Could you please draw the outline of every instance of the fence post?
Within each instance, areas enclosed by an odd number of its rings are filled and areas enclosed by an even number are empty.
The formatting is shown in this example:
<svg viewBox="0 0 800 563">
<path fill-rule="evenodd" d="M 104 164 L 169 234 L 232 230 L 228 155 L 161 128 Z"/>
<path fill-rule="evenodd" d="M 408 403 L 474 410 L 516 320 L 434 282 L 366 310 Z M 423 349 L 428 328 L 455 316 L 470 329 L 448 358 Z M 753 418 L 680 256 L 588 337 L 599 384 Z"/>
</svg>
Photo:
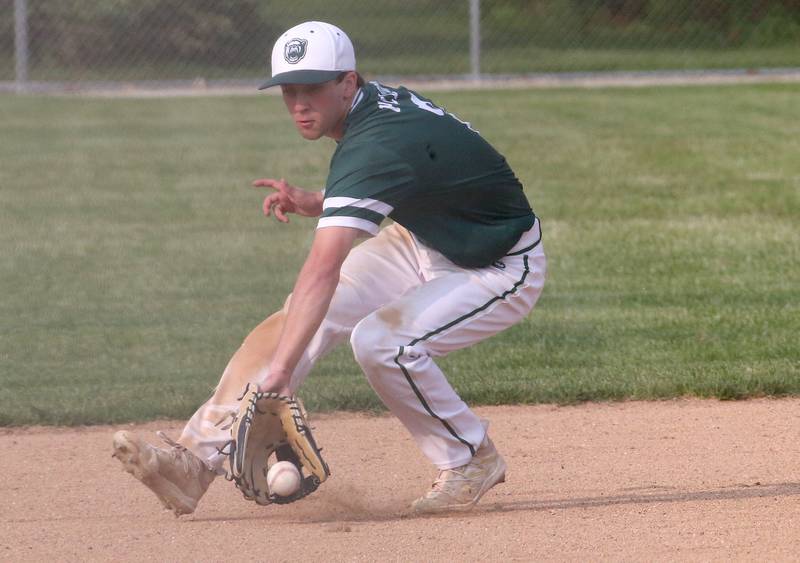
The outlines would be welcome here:
<svg viewBox="0 0 800 563">
<path fill-rule="evenodd" d="M 481 53 L 480 42 L 480 0 L 470 0 L 470 56 L 471 76 L 472 80 L 478 81 L 481 77 L 480 62 Z"/>
<path fill-rule="evenodd" d="M 28 32 L 28 26 L 27 21 L 28 17 L 27 0 L 15 0 L 14 6 L 15 24 L 15 70 L 16 88 L 17 92 L 23 92 L 27 89 L 29 57 Z"/>
</svg>

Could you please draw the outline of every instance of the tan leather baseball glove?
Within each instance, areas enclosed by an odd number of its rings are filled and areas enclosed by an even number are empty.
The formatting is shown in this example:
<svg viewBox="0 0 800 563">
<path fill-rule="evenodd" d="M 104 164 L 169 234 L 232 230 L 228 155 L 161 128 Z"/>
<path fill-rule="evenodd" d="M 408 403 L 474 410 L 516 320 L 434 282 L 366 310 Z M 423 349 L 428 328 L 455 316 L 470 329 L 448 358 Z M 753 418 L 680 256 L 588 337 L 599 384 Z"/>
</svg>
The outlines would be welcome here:
<svg viewBox="0 0 800 563">
<path fill-rule="evenodd" d="M 248 500 L 252 500 L 261 505 L 290 503 L 300 499 L 314 491 L 331 473 L 321 455 L 306 419 L 306 412 L 298 398 L 267 392 L 258 392 L 256 385 L 248 384 L 241 401 L 239 412 L 231 428 L 232 441 L 229 453 L 230 469 L 229 477 Z M 279 496 L 270 492 L 267 480 L 267 472 L 274 461 L 290 461 L 297 467 L 301 474 L 301 486 L 296 492 L 288 496 Z M 275 460 L 270 460 L 274 452 Z"/>
</svg>

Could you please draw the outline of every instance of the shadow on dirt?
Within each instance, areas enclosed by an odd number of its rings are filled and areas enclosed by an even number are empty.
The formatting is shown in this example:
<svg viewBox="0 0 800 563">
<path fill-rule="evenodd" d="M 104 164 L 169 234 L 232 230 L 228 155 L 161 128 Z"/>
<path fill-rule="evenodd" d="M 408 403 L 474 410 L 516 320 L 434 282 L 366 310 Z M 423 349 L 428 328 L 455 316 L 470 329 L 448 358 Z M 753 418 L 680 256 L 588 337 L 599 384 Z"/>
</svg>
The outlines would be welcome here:
<svg viewBox="0 0 800 563">
<path fill-rule="evenodd" d="M 763 484 L 758 483 L 751 485 L 738 485 L 712 490 L 663 492 L 663 488 L 656 489 L 652 492 L 630 494 L 550 500 L 530 500 L 496 503 L 492 506 L 487 506 L 485 511 L 495 511 L 499 512 L 522 511 L 566 510 L 570 509 L 632 504 L 674 503 L 749 499 L 758 498 L 795 496 L 800 494 L 800 483 L 789 483 Z"/>
<path fill-rule="evenodd" d="M 382 506 L 368 505 L 358 498 L 326 498 L 323 505 L 282 515 L 274 513 L 259 515 L 207 518 L 193 518 L 191 522 L 199 522 L 267 519 L 285 524 L 310 524 L 387 522 L 421 518 L 455 518 L 517 511 L 549 511 L 622 505 L 740 500 L 758 498 L 800 496 L 800 483 L 780 483 L 764 485 L 757 483 L 752 485 L 737 485 L 713 490 L 664 492 L 665 488 L 636 489 L 643 492 L 605 496 L 542 500 L 526 500 L 480 504 L 471 512 L 456 512 L 428 515 L 413 514 L 406 507 L 408 503 L 386 502 Z M 397 505 L 405 507 L 398 511 Z"/>
</svg>

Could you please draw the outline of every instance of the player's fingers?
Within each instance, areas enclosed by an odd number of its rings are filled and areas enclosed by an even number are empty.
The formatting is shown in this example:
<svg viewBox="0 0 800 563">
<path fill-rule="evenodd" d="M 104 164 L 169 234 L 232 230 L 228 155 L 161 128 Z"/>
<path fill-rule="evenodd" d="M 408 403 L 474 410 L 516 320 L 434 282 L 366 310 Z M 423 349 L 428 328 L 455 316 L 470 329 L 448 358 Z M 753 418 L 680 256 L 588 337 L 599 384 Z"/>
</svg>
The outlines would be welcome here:
<svg viewBox="0 0 800 563">
<path fill-rule="evenodd" d="M 287 187 L 287 184 L 284 179 L 277 180 L 269 178 L 261 178 L 263 179 L 258 179 L 252 182 L 252 187 L 265 187 L 275 189 L 281 191 L 285 191 Z"/>
<path fill-rule="evenodd" d="M 284 223 L 288 223 L 289 221 L 288 217 L 287 217 L 283 208 L 281 205 L 276 205 L 274 209 L 274 215 L 280 222 Z"/>
<path fill-rule="evenodd" d="M 279 189 L 278 185 L 278 181 L 270 178 L 261 178 L 263 179 L 258 179 L 252 182 L 252 187 L 260 188 L 264 187 L 274 189 Z"/>
<path fill-rule="evenodd" d="M 276 205 L 279 201 L 277 194 L 273 194 L 266 197 L 263 202 L 262 208 L 265 216 L 269 216 L 271 212 L 272 207 Z"/>
</svg>

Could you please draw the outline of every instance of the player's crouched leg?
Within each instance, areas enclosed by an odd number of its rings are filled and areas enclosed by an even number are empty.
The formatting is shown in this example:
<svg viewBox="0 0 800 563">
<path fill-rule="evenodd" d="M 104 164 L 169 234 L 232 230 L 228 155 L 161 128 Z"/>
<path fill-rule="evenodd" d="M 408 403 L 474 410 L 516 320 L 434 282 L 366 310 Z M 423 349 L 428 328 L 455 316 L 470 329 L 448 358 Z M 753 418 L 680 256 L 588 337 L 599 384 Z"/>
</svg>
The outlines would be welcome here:
<svg viewBox="0 0 800 563">
<path fill-rule="evenodd" d="M 401 342 L 413 342 L 396 321 L 400 318 L 389 309 L 377 312 L 363 319 L 355 328 L 351 336 L 354 354 L 372 387 L 390 410 L 403 423 L 428 459 L 439 468 L 439 475 L 428 492 L 412 504 L 412 509 L 418 513 L 427 513 L 471 509 L 489 489 L 505 480 L 506 464 L 486 434 L 485 424 L 467 406 L 454 391 L 432 359 L 428 350 L 420 343 L 405 346 Z"/>
<path fill-rule="evenodd" d="M 376 393 L 390 410 L 405 426 L 431 463 L 440 468 L 456 467 L 469 461 L 484 440 L 486 431 L 479 417 L 473 413 L 450 385 L 445 376 L 433 360 L 432 354 L 425 343 L 414 338 L 410 333 L 414 328 L 413 323 L 404 324 L 402 312 L 390 305 L 364 318 L 356 325 L 351 334 L 351 342 L 355 357 Z"/>
</svg>

